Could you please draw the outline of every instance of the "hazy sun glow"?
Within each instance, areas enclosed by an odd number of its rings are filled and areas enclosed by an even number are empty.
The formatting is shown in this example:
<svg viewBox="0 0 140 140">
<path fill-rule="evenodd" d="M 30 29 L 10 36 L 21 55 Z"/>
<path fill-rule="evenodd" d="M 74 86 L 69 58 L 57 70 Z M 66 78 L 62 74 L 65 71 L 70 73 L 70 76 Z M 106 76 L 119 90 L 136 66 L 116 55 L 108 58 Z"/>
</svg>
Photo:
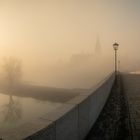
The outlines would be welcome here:
<svg viewBox="0 0 140 140">
<path fill-rule="evenodd" d="M 54 67 L 50 70 L 51 65 L 61 65 L 69 62 L 73 54 L 85 53 L 94 52 L 94 47 L 96 42 L 97 36 L 99 36 L 102 48 L 103 54 L 107 54 L 110 56 L 106 59 L 113 57 L 112 44 L 117 40 L 120 44 L 120 52 L 119 50 L 120 59 L 123 58 L 121 64 L 127 65 L 126 57 L 128 61 L 133 63 L 133 59 L 140 61 L 138 48 L 140 44 L 139 40 L 140 32 L 139 26 L 140 22 L 139 16 L 140 10 L 139 8 L 140 4 L 139 0 L 96 0 L 23 0 L 1 0 L 0 3 L 0 57 L 1 59 L 6 56 L 15 56 L 23 60 L 23 66 L 26 79 L 36 81 L 40 81 L 40 83 L 52 86 L 56 86 L 61 82 L 55 83 L 56 81 L 54 78 L 50 83 L 47 81 L 51 81 L 50 75 L 53 74 L 57 80 L 59 76 Z M 46 74 L 45 80 L 41 80 L 44 78 L 44 74 Z M 66 68 L 62 66 L 61 70 Z M 72 82 L 68 82 L 69 86 Z"/>
</svg>

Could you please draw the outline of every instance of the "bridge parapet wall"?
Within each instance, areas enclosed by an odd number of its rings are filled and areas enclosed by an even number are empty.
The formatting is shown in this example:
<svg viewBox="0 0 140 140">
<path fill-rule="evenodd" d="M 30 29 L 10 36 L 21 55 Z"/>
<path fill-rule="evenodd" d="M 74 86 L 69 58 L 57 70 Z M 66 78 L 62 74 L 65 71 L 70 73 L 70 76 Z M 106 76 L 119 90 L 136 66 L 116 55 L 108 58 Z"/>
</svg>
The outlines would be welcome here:
<svg viewBox="0 0 140 140">
<path fill-rule="evenodd" d="M 97 85 L 97 86 L 92 88 L 88 93 L 83 93 L 69 101 L 63 104 L 64 105 L 51 112 L 46 114 L 45 115 L 29 124 L 25 124 L 23 128 L 20 130 L 18 130 L 14 133 L 19 134 L 15 136 L 17 137 L 11 135 L 10 138 L 12 140 L 12 136 L 14 140 L 22 139 L 25 138 L 25 140 L 83 140 L 86 136 L 93 125 L 97 119 L 105 104 L 109 95 L 114 82 L 115 77 L 113 73 L 106 78 Z"/>
</svg>

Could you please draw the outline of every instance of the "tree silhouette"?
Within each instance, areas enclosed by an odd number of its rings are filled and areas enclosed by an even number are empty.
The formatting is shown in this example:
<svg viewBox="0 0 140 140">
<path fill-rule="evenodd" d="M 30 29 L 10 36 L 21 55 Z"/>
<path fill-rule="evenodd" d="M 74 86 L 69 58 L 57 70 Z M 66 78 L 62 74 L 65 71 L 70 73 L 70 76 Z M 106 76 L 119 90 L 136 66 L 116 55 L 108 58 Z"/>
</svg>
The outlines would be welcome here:
<svg viewBox="0 0 140 140">
<path fill-rule="evenodd" d="M 8 57 L 10 58 L 6 58 L 5 57 L 3 66 L 4 72 L 5 77 L 4 78 L 7 85 L 10 90 L 14 89 L 13 88 L 21 83 L 22 72 L 21 65 L 21 61 L 19 59 L 12 57 Z"/>
</svg>

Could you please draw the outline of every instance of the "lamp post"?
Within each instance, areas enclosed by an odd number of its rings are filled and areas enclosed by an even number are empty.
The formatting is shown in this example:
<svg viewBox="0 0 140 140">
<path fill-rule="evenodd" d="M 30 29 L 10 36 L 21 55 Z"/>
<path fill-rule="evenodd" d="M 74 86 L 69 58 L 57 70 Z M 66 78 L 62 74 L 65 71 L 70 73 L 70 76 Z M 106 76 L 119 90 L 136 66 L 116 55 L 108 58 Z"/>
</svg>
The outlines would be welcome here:
<svg viewBox="0 0 140 140">
<path fill-rule="evenodd" d="M 120 59 L 118 62 L 118 71 L 120 71 Z"/>
<path fill-rule="evenodd" d="M 117 52 L 119 45 L 119 44 L 115 42 L 113 45 L 113 46 L 115 53 L 115 78 L 117 75 Z"/>
</svg>

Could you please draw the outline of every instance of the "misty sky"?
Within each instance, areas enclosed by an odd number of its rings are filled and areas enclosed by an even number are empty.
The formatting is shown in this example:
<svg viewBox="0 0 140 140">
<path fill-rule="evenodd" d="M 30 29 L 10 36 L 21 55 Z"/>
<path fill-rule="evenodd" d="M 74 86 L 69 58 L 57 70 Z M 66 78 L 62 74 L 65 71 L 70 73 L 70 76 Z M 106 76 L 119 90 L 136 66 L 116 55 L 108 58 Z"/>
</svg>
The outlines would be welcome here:
<svg viewBox="0 0 140 140">
<path fill-rule="evenodd" d="M 0 0 L 0 38 L 1 54 L 10 53 L 11 55 L 15 53 L 24 56 L 32 55 L 36 57 L 42 55 L 49 58 L 58 58 L 62 56 L 62 55 L 66 56 L 74 52 L 78 52 L 82 50 L 87 51 L 93 47 L 94 47 L 96 36 L 99 35 L 103 46 L 111 46 L 112 42 L 116 40 L 120 42 L 122 47 L 126 47 L 127 49 L 128 44 L 133 44 L 138 43 L 139 39 L 138 36 L 139 36 L 140 10 L 140 1 L 138 0 L 86 0 L 11 0 Z M 7 52 L 7 50 L 10 51 L 12 52 Z"/>
<path fill-rule="evenodd" d="M 140 0 L 0 0 L 0 57 L 9 56 L 15 56 L 22 59 L 26 66 L 43 66 L 61 61 L 68 60 L 72 54 L 76 53 L 94 51 L 95 42 L 98 35 L 99 35 L 102 46 L 103 51 L 107 52 L 112 53 L 112 44 L 117 40 L 120 44 L 120 56 L 126 56 L 133 55 L 138 53 L 140 43 L 139 39 L 140 33 Z"/>
</svg>

